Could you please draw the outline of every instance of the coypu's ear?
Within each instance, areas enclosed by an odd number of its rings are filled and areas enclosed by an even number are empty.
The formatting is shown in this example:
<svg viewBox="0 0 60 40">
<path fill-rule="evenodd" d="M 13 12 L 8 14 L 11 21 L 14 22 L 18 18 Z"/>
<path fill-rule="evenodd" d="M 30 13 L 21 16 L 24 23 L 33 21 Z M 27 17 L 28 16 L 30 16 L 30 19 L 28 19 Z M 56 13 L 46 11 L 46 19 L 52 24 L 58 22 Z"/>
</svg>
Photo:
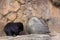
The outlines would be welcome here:
<svg viewBox="0 0 60 40">
<path fill-rule="evenodd" d="M 51 2 L 54 6 L 59 8 L 60 6 L 60 0 L 50 0 Z"/>
</svg>

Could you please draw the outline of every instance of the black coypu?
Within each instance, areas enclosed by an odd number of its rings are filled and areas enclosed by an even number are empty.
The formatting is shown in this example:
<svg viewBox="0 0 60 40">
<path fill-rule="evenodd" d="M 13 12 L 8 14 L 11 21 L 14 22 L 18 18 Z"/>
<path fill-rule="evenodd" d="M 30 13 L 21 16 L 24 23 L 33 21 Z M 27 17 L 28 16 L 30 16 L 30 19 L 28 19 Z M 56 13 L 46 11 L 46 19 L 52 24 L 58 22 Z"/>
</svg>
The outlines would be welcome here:
<svg viewBox="0 0 60 40">
<path fill-rule="evenodd" d="M 23 31 L 23 23 L 19 22 L 16 23 L 10 22 L 6 24 L 4 28 L 4 32 L 5 32 L 7 36 L 14 36 L 15 34 L 15 36 L 19 35 L 20 32 Z"/>
</svg>

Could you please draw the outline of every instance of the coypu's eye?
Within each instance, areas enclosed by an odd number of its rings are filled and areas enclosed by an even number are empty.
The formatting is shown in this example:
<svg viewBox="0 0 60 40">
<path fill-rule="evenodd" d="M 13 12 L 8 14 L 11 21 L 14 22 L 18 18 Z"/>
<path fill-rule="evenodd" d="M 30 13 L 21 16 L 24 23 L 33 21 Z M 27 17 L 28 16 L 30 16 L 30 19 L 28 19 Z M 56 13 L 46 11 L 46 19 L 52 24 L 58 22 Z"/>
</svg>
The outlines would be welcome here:
<svg viewBox="0 0 60 40">
<path fill-rule="evenodd" d="M 50 0 L 53 5 L 57 7 L 60 7 L 60 0 Z"/>
</svg>

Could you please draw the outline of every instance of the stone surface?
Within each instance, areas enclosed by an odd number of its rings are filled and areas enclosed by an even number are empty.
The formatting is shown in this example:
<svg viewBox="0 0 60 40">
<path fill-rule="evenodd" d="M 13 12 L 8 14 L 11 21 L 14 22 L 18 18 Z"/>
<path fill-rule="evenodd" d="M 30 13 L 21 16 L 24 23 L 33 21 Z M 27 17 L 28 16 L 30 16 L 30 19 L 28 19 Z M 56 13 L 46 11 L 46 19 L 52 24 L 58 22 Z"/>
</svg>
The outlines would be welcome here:
<svg viewBox="0 0 60 40">
<path fill-rule="evenodd" d="M 0 14 L 0 19 L 2 19 L 2 14 Z"/>
<path fill-rule="evenodd" d="M 12 1 L 14 2 L 11 2 L 9 6 L 11 7 L 10 10 L 11 11 L 16 11 L 20 8 L 20 4 L 16 1 Z"/>
<path fill-rule="evenodd" d="M 49 27 L 52 27 L 49 29 L 53 30 L 50 32 L 55 32 L 53 31 L 58 32 L 60 33 L 59 29 L 60 30 L 59 24 L 60 26 L 60 20 L 59 22 L 60 18 L 59 14 L 60 16 L 59 12 L 60 14 L 60 9 L 59 8 L 54 6 L 50 3 L 49 2 L 50 6 L 51 14 L 50 12 L 51 18 L 53 18 L 54 21 L 52 22 L 48 22 L 48 25 L 50 23 Z M 51 20 L 50 19 L 50 21 L 51 21 Z"/>
<path fill-rule="evenodd" d="M 11 13 L 5 17 L 9 18 L 8 19 L 8 21 L 11 21 L 15 20 L 16 16 L 16 13 Z"/>
<path fill-rule="evenodd" d="M 17 13 L 17 17 L 18 16 L 17 18 L 19 19 L 22 18 L 23 14 L 23 11 L 19 10 Z"/>
<path fill-rule="evenodd" d="M 0 22 L 7 23 L 7 18 L 5 17 L 1 19 L 0 18 Z"/>
<path fill-rule="evenodd" d="M 42 17 L 43 19 L 47 20 L 47 19 L 51 19 L 47 22 L 50 32 L 52 32 L 54 34 L 53 32 L 59 32 L 60 33 L 60 8 L 56 7 L 56 6 L 52 5 L 52 2 L 50 0 L 2 0 L 2 1 L 0 1 L 1 3 L 0 3 L 0 14 L 1 14 L 0 17 L 1 19 L 0 19 L 0 22 L 3 22 L 3 23 L 8 23 L 9 21 L 14 20 L 14 22 L 23 22 L 25 26 L 26 29 L 26 26 L 29 19 L 29 18 L 33 17 L 34 15 L 35 17 L 40 18 Z M 60 0 L 57 0 L 57 1 L 56 0 L 53 0 L 54 2 L 58 2 L 59 4 Z M 31 10 L 30 12 L 29 10 Z M 30 13 L 32 13 L 31 15 Z M 18 17 L 16 18 L 16 16 Z M 11 15 L 9 16 L 9 15 Z M 15 13 L 16 13 L 16 14 Z M 26 15 L 25 15 L 26 14 Z M 15 19 L 15 20 L 14 19 Z"/>
<path fill-rule="evenodd" d="M 32 14 L 32 10 L 28 9 L 24 11 L 24 15 L 28 17 Z"/>
<path fill-rule="evenodd" d="M 41 34 L 45 34 L 49 32 L 49 29 L 47 25 L 44 21 L 43 19 L 38 19 L 37 17 L 33 17 L 31 18 L 30 18 L 29 22 L 28 20 L 27 29 L 28 33 L 35 34 L 35 33 L 38 34 L 36 33 Z"/>
<path fill-rule="evenodd" d="M 32 34 L 30 35 L 26 35 L 14 37 L 10 37 L 8 36 L 9 37 L 5 36 L 3 37 L 5 38 L 1 37 L 0 36 L 0 40 L 51 40 L 51 37 L 49 35 L 39 34 Z"/>
<path fill-rule="evenodd" d="M 23 4 L 26 3 L 26 0 L 21 0 L 19 1 Z"/>
<path fill-rule="evenodd" d="M 60 33 L 55 32 L 54 34 L 56 35 L 52 36 L 51 35 L 52 40 L 60 40 Z"/>
<path fill-rule="evenodd" d="M 0 21 L 0 36 L 4 36 L 3 35 L 5 36 L 5 34 L 3 30 L 4 26 L 5 24 L 6 26 L 6 22 L 2 23 L 4 22 Z"/>
<path fill-rule="evenodd" d="M 5 0 L 4 5 L 3 3 L 3 8 L 1 13 L 3 13 L 3 15 L 7 14 L 11 11 L 15 12 L 16 11 L 20 8 L 20 4 L 16 1 L 14 0 Z"/>
</svg>

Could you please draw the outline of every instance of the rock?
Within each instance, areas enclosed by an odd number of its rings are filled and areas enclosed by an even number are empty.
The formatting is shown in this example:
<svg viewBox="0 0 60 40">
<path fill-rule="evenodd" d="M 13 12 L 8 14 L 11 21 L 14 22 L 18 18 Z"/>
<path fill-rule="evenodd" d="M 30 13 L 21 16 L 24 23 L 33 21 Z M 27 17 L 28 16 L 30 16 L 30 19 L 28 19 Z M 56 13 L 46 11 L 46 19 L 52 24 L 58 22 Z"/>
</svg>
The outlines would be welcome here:
<svg viewBox="0 0 60 40">
<path fill-rule="evenodd" d="M 3 5 L 5 1 L 6 0 L 0 0 L 0 9 L 2 9 Z"/>
<path fill-rule="evenodd" d="M 0 36 L 5 36 L 5 34 L 3 30 L 3 29 L 6 24 L 5 22 L 0 21 Z"/>
<path fill-rule="evenodd" d="M 32 12 L 32 10 L 28 9 L 24 11 L 24 15 L 28 17 L 31 16 Z"/>
<path fill-rule="evenodd" d="M 26 0 L 16 0 L 18 1 L 22 4 L 24 5 L 26 2 Z"/>
<path fill-rule="evenodd" d="M 23 12 L 27 9 L 26 6 L 27 5 L 21 5 L 21 9 Z"/>
<path fill-rule="evenodd" d="M 54 33 L 57 35 L 51 37 L 52 40 L 59 40 L 60 38 L 60 33 L 56 33 L 58 32 Z"/>
<path fill-rule="evenodd" d="M 16 16 L 16 13 L 11 13 L 6 16 L 9 20 L 7 21 L 10 21 L 15 20 Z"/>
<path fill-rule="evenodd" d="M 21 19 L 24 24 L 26 25 L 28 20 L 28 16 L 27 18 L 24 14 Z"/>
<path fill-rule="evenodd" d="M 2 3 L 3 7 L 1 14 L 2 12 L 3 14 L 4 15 L 11 11 L 14 12 L 18 12 L 16 11 L 20 8 L 20 4 L 16 1 L 12 0 L 5 0 L 4 2 L 4 6 Z"/>
<path fill-rule="evenodd" d="M 12 7 L 10 9 L 10 11 L 17 11 L 20 7 L 19 3 L 16 1 L 15 1 L 9 4 L 11 5 L 8 6 Z"/>
<path fill-rule="evenodd" d="M 10 8 L 9 3 L 11 1 L 7 0 L 3 0 L 2 4 L 3 6 L 1 10 L 3 11 L 1 11 L 3 15 L 7 14 L 8 13 Z"/>
<path fill-rule="evenodd" d="M 39 34 L 33 34 L 29 35 L 25 35 L 13 37 L 8 36 L 0 37 L 0 40 L 51 40 L 51 37 L 49 35 Z"/>
<path fill-rule="evenodd" d="M 14 23 L 15 22 L 21 22 L 21 19 L 15 19 Z"/>
<path fill-rule="evenodd" d="M 50 12 L 52 20 L 51 19 L 49 23 L 48 23 L 50 28 L 48 29 L 51 29 L 51 32 L 55 31 L 60 33 L 60 18 L 59 14 L 60 16 L 59 12 L 60 14 L 60 9 L 57 7 L 51 4 L 50 6 L 51 10 L 51 14 Z"/>
<path fill-rule="evenodd" d="M 7 3 L 5 6 L 4 4 L 2 11 L 0 12 L 4 14 L 3 15 L 7 14 L 9 12 L 10 6 L 9 8 Z"/>
<path fill-rule="evenodd" d="M 29 19 L 31 20 L 28 21 L 27 28 L 27 32 L 31 34 L 44 34 L 49 33 L 49 28 L 48 28 L 46 23 L 45 23 L 43 19 L 38 19 L 37 17 L 33 17 Z"/>
<path fill-rule="evenodd" d="M 0 20 L 2 18 L 2 14 L 0 14 Z"/>
<path fill-rule="evenodd" d="M 21 3 L 25 3 L 26 0 L 20 0 Z"/>
<path fill-rule="evenodd" d="M 17 14 L 19 20 L 23 15 L 23 11 L 19 10 Z"/>
<path fill-rule="evenodd" d="M 6 17 L 2 17 L 4 18 L 0 19 L 1 22 L 6 23 L 7 22 L 7 18 Z"/>
</svg>

